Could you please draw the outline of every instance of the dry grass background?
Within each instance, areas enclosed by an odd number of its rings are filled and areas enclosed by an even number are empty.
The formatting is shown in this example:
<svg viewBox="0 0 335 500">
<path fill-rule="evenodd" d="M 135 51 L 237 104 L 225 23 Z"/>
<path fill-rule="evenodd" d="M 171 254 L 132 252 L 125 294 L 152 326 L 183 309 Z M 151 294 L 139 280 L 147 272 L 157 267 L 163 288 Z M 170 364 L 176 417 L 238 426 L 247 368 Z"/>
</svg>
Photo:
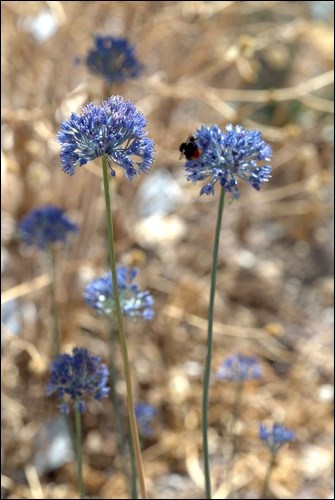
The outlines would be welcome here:
<svg viewBox="0 0 335 500">
<path fill-rule="evenodd" d="M 258 498 L 269 456 L 258 440 L 258 423 L 278 421 L 297 432 L 297 441 L 281 451 L 271 485 L 273 498 L 332 498 L 333 417 L 333 279 L 333 205 L 332 201 L 333 127 L 333 2 L 168 2 L 116 2 L 2 1 L 2 307 L 2 498 L 76 498 L 75 470 L 72 462 L 39 470 L 36 457 L 52 438 L 43 438 L 47 424 L 57 417 L 56 402 L 44 396 L 50 353 L 48 274 L 43 255 L 23 248 L 17 237 L 16 224 L 30 209 L 50 202 L 63 207 L 80 226 L 80 232 L 58 256 L 58 295 L 63 351 L 80 344 L 105 357 L 107 326 L 90 312 L 81 299 L 83 284 L 106 271 L 103 201 L 100 162 L 94 162 L 69 178 L 59 169 L 59 148 L 55 141 L 60 121 L 89 101 L 97 102 L 113 92 L 132 99 L 148 118 L 150 135 L 156 143 L 156 158 L 150 174 L 128 183 L 119 172 L 112 183 L 118 260 L 141 268 L 140 283 L 151 291 L 155 299 L 156 318 L 149 324 L 128 322 L 126 326 L 136 398 L 158 407 L 154 438 L 143 442 L 143 457 L 150 498 L 202 498 L 203 490 L 201 451 L 201 377 L 205 353 L 207 305 L 212 244 L 218 197 L 199 197 L 199 187 L 186 183 L 178 149 L 180 143 L 201 124 L 237 123 L 261 130 L 274 149 L 273 177 L 259 194 L 248 186 L 241 186 L 241 201 L 226 206 L 223 223 L 216 304 L 213 370 L 224 358 L 239 351 L 259 357 L 265 375 L 260 382 L 247 384 L 237 431 L 237 453 L 233 471 L 228 478 L 224 471 L 225 439 L 230 420 L 234 391 L 233 385 L 213 381 L 210 397 L 210 445 L 215 498 Z M 90 498 L 127 498 L 127 489 L 120 468 L 111 402 L 105 401 L 84 416 L 85 479 Z M 138 57 L 146 65 L 143 77 L 112 90 L 72 59 L 85 55 L 95 33 L 126 36 L 135 44 Z M 56 29 L 48 39 L 37 40 L 32 25 L 41 14 L 52 16 Z"/>
</svg>

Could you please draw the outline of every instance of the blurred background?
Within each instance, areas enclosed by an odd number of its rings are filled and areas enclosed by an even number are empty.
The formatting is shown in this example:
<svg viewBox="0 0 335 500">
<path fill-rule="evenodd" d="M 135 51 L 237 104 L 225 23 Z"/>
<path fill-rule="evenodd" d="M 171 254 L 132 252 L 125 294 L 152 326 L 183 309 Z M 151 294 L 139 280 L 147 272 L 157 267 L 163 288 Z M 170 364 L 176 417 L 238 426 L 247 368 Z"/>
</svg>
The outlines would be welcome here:
<svg viewBox="0 0 335 500">
<path fill-rule="evenodd" d="M 61 121 L 91 100 L 96 104 L 111 94 L 120 94 L 134 102 L 147 118 L 149 134 L 156 143 L 156 157 L 150 173 L 127 182 L 119 168 L 111 183 L 118 262 L 140 268 L 139 284 L 152 293 L 155 301 L 155 318 L 150 322 L 125 322 L 136 399 L 157 407 L 151 438 L 142 437 L 144 466 L 150 498 L 202 498 L 201 405 L 211 261 L 218 196 L 199 196 L 200 186 L 186 181 L 178 146 L 201 125 L 238 123 L 247 128 L 260 130 L 273 149 L 273 177 L 259 192 L 240 183 L 241 199 L 225 207 L 221 237 L 214 331 L 213 372 L 223 359 L 238 352 L 258 358 L 263 370 L 262 380 L 246 383 L 236 432 L 236 461 L 228 479 L 224 471 L 225 442 L 234 400 L 235 384 L 213 380 L 210 394 L 209 431 L 214 497 L 219 498 L 259 498 L 270 454 L 258 439 L 258 423 L 277 421 L 295 431 L 298 439 L 281 450 L 271 482 L 272 498 L 333 498 L 333 213 L 333 2 L 127 1 L 7 1 L 1 2 L 2 24 L 2 432 L 2 498 L 77 498 L 76 475 L 67 434 L 58 415 L 55 399 L 44 396 L 50 361 L 49 271 L 44 254 L 24 247 L 18 238 L 17 223 L 31 209 L 50 203 L 63 208 L 81 229 L 64 248 L 57 249 L 57 296 L 63 353 L 80 344 L 106 359 L 107 334 L 105 321 L 93 314 L 81 299 L 84 284 L 107 271 L 101 162 L 91 162 L 70 178 L 59 169 L 60 148 L 55 139 Z M 85 482 L 90 498 L 129 498 L 128 486 L 121 469 L 111 401 L 90 404 L 83 418 Z M 111 87 L 76 60 L 85 58 L 96 34 L 127 37 L 144 67 L 141 77 Z M 126 395 L 122 377 L 117 386 L 121 399 Z M 117 351 L 114 358 L 122 374 L 122 364 Z"/>
</svg>

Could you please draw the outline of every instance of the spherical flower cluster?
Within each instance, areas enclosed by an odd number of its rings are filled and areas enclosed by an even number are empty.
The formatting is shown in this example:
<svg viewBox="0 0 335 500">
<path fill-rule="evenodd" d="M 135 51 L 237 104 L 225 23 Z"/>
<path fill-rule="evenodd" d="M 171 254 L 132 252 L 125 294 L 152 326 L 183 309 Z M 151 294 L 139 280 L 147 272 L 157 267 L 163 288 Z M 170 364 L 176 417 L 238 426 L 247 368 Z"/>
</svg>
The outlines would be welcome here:
<svg viewBox="0 0 335 500">
<path fill-rule="evenodd" d="M 151 437 L 153 434 L 152 422 L 153 418 L 157 415 L 157 409 L 153 406 L 149 404 L 137 402 L 136 401 L 134 411 L 135 409 L 135 414 L 140 433 L 145 437 Z"/>
<path fill-rule="evenodd" d="M 72 354 L 59 354 L 51 364 L 51 374 L 47 389 L 48 396 L 55 392 L 58 398 L 62 400 L 62 404 L 59 407 L 61 412 L 65 414 L 69 413 L 71 405 L 82 414 L 85 408 L 84 396 L 90 396 L 97 400 L 107 396 L 110 390 L 106 385 L 109 377 L 109 371 L 106 365 L 101 363 L 101 358 L 92 354 L 85 348 L 74 348 Z"/>
<path fill-rule="evenodd" d="M 142 291 L 137 284 L 133 282 L 139 271 L 134 268 L 128 268 L 120 265 L 117 269 L 117 275 L 118 289 L 120 297 L 121 309 L 123 314 L 130 317 L 141 316 L 147 320 L 153 319 L 154 313 L 152 308 L 153 302 L 152 295 L 147 291 Z M 100 313 L 106 315 L 113 315 L 115 312 L 115 303 L 111 273 L 110 272 L 102 277 L 93 280 L 86 285 L 83 296 L 86 303 Z"/>
<path fill-rule="evenodd" d="M 77 168 L 86 164 L 90 161 L 102 156 L 106 156 L 112 176 L 116 175 L 112 164 L 118 165 L 124 169 L 124 174 L 128 179 L 132 179 L 141 172 L 148 172 L 153 161 L 154 151 L 154 145 L 152 140 L 148 138 L 145 129 L 147 122 L 143 114 L 137 110 L 133 102 L 124 100 L 121 96 L 112 96 L 97 106 L 91 103 L 82 109 L 82 115 L 72 113 L 69 120 L 62 122 L 56 139 L 61 145 L 61 166 L 63 171 L 71 176 L 76 172 Z"/>
<path fill-rule="evenodd" d="M 118 83 L 122 83 L 129 78 L 135 78 L 139 76 L 143 69 L 143 65 L 138 61 L 135 55 L 134 48 L 126 39 L 109 36 L 96 35 L 94 41 L 94 47 L 89 50 L 85 62 L 90 72 L 102 76 L 109 84 Z"/>
<path fill-rule="evenodd" d="M 221 380 L 232 381 L 242 381 L 258 379 L 262 376 L 262 371 L 260 366 L 256 358 L 252 357 L 243 356 L 242 354 L 238 354 L 228 358 L 222 362 L 219 368 L 216 373 L 216 378 Z"/>
<path fill-rule="evenodd" d="M 64 210 L 54 206 L 47 205 L 45 206 L 31 210 L 20 222 L 18 226 L 21 239 L 28 246 L 34 246 L 40 249 L 44 250 L 51 244 L 57 242 L 65 242 L 68 233 L 78 231 L 78 226 L 71 221 L 64 213 Z"/>
<path fill-rule="evenodd" d="M 268 181 L 271 176 L 271 167 L 268 163 L 272 154 L 270 146 L 262 139 L 261 132 L 246 130 L 241 126 L 226 125 L 226 130 L 224 134 L 217 125 L 204 126 L 197 130 L 194 136 L 195 143 L 201 153 L 198 158 L 187 160 L 184 166 L 187 173 L 187 179 L 193 182 L 206 181 L 199 194 L 214 195 L 214 187 L 217 182 L 227 192 L 231 192 L 233 199 L 239 198 L 239 192 L 237 182 L 238 178 L 246 181 L 258 191 L 264 182 Z"/>
<path fill-rule="evenodd" d="M 275 454 L 284 443 L 289 442 L 295 440 L 295 433 L 292 431 L 277 423 L 274 423 L 272 429 L 268 430 L 264 424 L 260 424 L 259 430 L 259 434 L 260 438 L 265 444 L 271 452 L 271 453 Z"/>
</svg>

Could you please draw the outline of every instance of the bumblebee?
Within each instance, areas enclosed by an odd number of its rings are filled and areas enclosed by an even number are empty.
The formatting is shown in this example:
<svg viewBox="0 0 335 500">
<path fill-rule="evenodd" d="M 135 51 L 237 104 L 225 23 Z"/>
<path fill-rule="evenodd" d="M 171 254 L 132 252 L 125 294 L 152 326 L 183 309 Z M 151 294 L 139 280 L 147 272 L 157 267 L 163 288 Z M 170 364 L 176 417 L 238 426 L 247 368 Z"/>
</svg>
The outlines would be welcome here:
<svg viewBox="0 0 335 500">
<path fill-rule="evenodd" d="M 180 158 L 184 157 L 188 160 L 194 160 L 198 159 L 201 155 L 202 152 L 196 142 L 196 138 L 193 136 L 189 136 L 189 137 L 186 142 L 184 142 L 180 145 L 179 150 L 181 153 Z"/>
</svg>

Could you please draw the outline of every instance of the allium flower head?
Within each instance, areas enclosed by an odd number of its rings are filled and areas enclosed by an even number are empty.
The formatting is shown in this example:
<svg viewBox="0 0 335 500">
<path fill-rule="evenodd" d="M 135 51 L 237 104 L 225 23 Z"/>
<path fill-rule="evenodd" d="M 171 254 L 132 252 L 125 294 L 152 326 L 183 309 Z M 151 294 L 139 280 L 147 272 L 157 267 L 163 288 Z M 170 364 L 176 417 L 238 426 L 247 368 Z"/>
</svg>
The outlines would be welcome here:
<svg viewBox="0 0 335 500">
<path fill-rule="evenodd" d="M 120 265 L 117 269 L 117 275 L 118 289 L 120 297 L 121 309 L 123 314 L 130 317 L 141 316 L 147 320 L 153 319 L 154 313 L 152 308 L 153 302 L 152 295 L 147 291 L 142 291 L 137 284 L 133 282 L 139 271 L 134 268 L 128 268 Z M 93 308 L 102 314 L 107 315 L 115 314 L 115 305 L 112 278 L 110 272 L 102 277 L 93 280 L 85 286 L 83 297 L 86 303 Z"/>
<path fill-rule="evenodd" d="M 109 36 L 96 35 L 94 41 L 94 47 L 89 50 L 85 62 L 90 72 L 100 75 L 110 84 L 123 82 L 129 78 L 135 78 L 139 76 L 142 71 L 143 66 L 137 59 L 134 52 L 134 48 L 126 39 Z"/>
<path fill-rule="evenodd" d="M 241 126 L 228 125 L 224 134 L 217 125 L 210 126 L 204 126 L 197 130 L 193 137 L 202 154 L 196 159 L 187 160 L 184 166 L 187 173 L 187 179 L 193 182 L 206 181 L 199 194 L 214 195 L 214 186 L 218 182 L 221 187 L 232 194 L 233 199 L 239 198 L 239 192 L 237 182 L 238 178 L 246 181 L 258 191 L 261 187 L 262 183 L 268 181 L 271 176 L 271 167 L 268 163 L 272 154 L 270 146 L 262 139 L 261 132 L 254 130 L 246 130 Z"/>
<path fill-rule="evenodd" d="M 219 368 L 216 373 L 216 378 L 223 380 L 230 381 L 242 381 L 258 379 L 262 376 L 262 371 L 260 366 L 256 358 L 252 357 L 243 356 L 242 354 L 238 354 L 228 358 L 222 362 Z"/>
<path fill-rule="evenodd" d="M 64 214 L 64 210 L 54 206 L 48 205 L 35 209 L 31 210 L 20 222 L 18 225 L 20 236 L 23 242 L 29 246 L 35 246 L 45 251 L 49 244 L 56 242 L 65 242 L 67 236 L 69 232 L 76 232 L 79 227 L 75 224 Z"/>
<path fill-rule="evenodd" d="M 147 437 L 151 437 L 153 434 L 152 422 L 153 418 L 157 415 L 157 409 L 153 406 L 149 404 L 137 402 L 136 401 L 134 411 L 135 409 L 135 414 L 140 432 L 143 436 Z"/>
<path fill-rule="evenodd" d="M 61 145 L 61 164 L 62 170 L 71 176 L 75 173 L 76 169 L 101 156 L 106 156 L 112 176 L 116 175 L 112 165 L 116 164 L 123 168 L 126 178 L 132 179 L 141 172 L 148 172 L 153 161 L 154 149 L 153 141 L 147 137 L 147 132 L 144 130 L 147 124 L 144 114 L 137 110 L 133 102 L 124 100 L 121 96 L 112 96 L 97 106 L 91 103 L 82 109 L 82 115 L 72 113 L 68 120 L 62 122 L 56 138 Z"/>
<path fill-rule="evenodd" d="M 289 442 L 295 440 L 295 433 L 288 429 L 277 423 L 274 423 L 272 429 L 268 430 L 264 424 L 260 424 L 259 430 L 259 434 L 260 438 L 265 444 L 272 453 L 275 454 L 284 443 Z"/>
<path fill-rule="evenodd" d="M 72 354 L 59 354 L 51 364 L 51 374 L 47 389 L 48 396 L 55 392 L 58 398 L 62 400 L 62 404 L 59 407 L 62 413 L 68 414 L 70 410 L 70 404 L 82 414 L 85 408 L 84 396 L 90 396 L 97 400 L 107 396 L 110 390 L 106 385 L 108 381 L 109 371 L 106 365 L 101 363 L 101 358 L 92 354 L 85 348 L 74 348 Z"/>
</svg>

